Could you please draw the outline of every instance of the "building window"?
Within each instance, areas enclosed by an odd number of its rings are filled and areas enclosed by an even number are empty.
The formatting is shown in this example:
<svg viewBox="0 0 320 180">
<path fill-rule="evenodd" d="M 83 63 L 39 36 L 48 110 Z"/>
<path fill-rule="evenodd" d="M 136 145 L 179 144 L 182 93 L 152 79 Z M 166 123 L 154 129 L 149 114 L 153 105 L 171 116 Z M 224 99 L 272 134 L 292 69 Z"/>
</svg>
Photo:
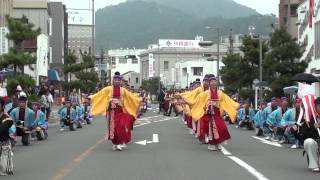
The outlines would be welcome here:
<svg viewBox="0 0 320 180">
<path fill-rule="evenodd" d="M 129 77 L 128 79 L 128 83 L 131 83 L 131 79 Z"/>
<path fill-rule="evenodd" d="M 196 76 L 202 76 L 203 74 L 203 67 L 194 67 L 192 68 L 193 70 L 193 75 Z"/>
<path fill-rule="evenodd" d="M 164 61 L 164 70 L 167 71 L 169 70 L 169 62 L 168 61 Z"/>
<path fill-rule="evenodd" d="M 138 59 L 137 58 L 133 58 L 132 60 L 132 64 L 138 64 Z"/>
<path fill-rule="evenodd" d="M 139 78 L 137 76 L 136 78 L 136 83 L 140 82 L 139 81 Z"/>
<path fill-rule="evenodd" d="M 183 76 L 187 76 L 187 68 L 183 68 L 182 71 Z"/>
<path fill-rule="evenodd" d="M 111 65 L 116 65 L 116 58 L 115 57 L 111 57 Z"/>
<path fill-rule="evenodd" d="M 124 57 L 119 57 L 119 64 L 127 64 L 127 59 Z"/>
</svg>

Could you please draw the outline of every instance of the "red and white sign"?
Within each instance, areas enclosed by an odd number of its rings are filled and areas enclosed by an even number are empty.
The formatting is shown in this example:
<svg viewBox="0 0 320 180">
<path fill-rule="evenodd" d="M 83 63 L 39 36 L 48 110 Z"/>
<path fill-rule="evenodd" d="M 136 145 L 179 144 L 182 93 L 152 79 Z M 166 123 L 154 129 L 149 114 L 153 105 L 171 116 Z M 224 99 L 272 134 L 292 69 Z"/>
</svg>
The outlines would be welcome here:
<svg viewBox="0 0 320 180">
<path fill-rule="evenodd" d="M 159 43 L 160 48 L 200 48 L 199 43 L 201 41 L 197 40 L 183 40 L 167 39 L 161 39 L 160 38 Z"/>
</svg>

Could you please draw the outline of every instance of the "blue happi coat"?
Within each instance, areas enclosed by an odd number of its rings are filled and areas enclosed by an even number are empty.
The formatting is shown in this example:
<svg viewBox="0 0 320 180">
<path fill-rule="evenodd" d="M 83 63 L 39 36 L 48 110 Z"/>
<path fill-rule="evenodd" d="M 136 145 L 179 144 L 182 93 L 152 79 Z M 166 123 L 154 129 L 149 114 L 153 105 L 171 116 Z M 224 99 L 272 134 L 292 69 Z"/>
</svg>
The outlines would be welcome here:
<svg viewBox="0 0 320 180">
<path fill-rule="evenodd" d="M 284 113 L 280 123 L 281 126 L 291 126 L 295 124 L 296 122 L 296 108 L 292 108 L 288 110 Z"/>
<path fill-rule="evenodd" d="M 83 110 L 81 106 L 76 106 L 75 110 L 76 112 L 76 119 L 77 121 L 83 119 L 84 115 L 84 114 Z"/>
<path fill-rule="evenodd" d="M 271 126 L 280 127 L 281 125 L 281 120 L 283 116 L 283 114 L 286 112 L 283 112 L 282 108 L 279 107 L 278 109 L 274 111 L 270 114 L 269 115 L 267 118 L 267 124 Z"/>
<path fill-rule="evenodd" d="M 245 108 L 242 108 L 238 111 L 237 116 L 237 121 L 239 122 L 245 120 L 245 119 L 254 120 L 255 113 L 253 109 L 251 108 L 249 108 L 249 113 L 247 117 L 246 116 L 246 112 Z"/>
<path fill-rule="evenodd" d="M 42 128 L 43 129 L 48 129 L 48 123 L 47 123 L 45 114 L 41 111 L 39 110 L 37 110 L 37 117 L 35 117 L 35 126 L 38 126 Z"/>
<path fill-rule="evenodd" d="M 255 126 L 258 128 L 259 127 L 263 127 L 263 125 L 265 122 L 267 118 L 266 112 L 265 109 L 260 109 L 255 115 L 253 119 L 254 119 Z"/>
<path fill-rule="evenodd" d="M 31 108 L 26 108 L 25 111 L 25 117 L 24 119 L 25 127 L 29 128 L 33 128 L 34 126 L 35 119 L 34 118 L 34 114 L 33 110 L 29 109 Z M 12 119 L 15 125 L 19 119 L 19 114 L 20 108 L 18 107 L 14 109 L 13 109 L 10 114 L 10 116 Z"/>
<path fill-rule="evenodd" d="M 86 104 L 84 104 L 81 106 L 83 111 L 83 115 L 87 114 L 87 119 L 88 117 L 91 121 L 92 117 L 92 114 L 91 116 L 90 111 L 91 107 L 90 104 L 87 104 L 87 109 L 85 111 L 85 106 Z"/>
<path fill-rule="evenodd" d="M 71 107 L 70 110 L 70 118 L 72 121 L 76 121 L 77 119 L 77 114 L 75 110 Z M 67 115 L 67 107 L 65 107 L 60 111 L 59 116 L 60 114 L 60 120 L 65 119 Z"/>
</svg>

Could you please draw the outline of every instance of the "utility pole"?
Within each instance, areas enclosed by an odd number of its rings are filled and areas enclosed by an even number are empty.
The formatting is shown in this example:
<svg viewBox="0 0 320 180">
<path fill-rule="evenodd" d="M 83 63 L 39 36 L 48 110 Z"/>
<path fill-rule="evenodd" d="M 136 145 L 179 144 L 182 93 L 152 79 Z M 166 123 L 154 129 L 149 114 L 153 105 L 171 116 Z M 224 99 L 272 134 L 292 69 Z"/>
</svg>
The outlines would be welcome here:
<svg viewBox="0 0 320 180">
<path fill-rule="evenodd" d="M 260 48 L 259 53 L 259 79 L 261 84 L 263 80 L 262 77 L 262 72 L 263 74 L 262 70 L 263 72 L 262 61 L 263 57 L 262 56 L 263 51 L 262 50 L 262 38 L 260 34 L 259 39 L 259 50 Z M 260 99 L 260 103 L 262 102 L 263 98 L 262 85 L 260 88 L 260 94 L 259 92 Z"/>
<path fill-rule="evenodd" d="M 232 31 L 234 30 L 230 29 L 229 36 L 229 53 L 232 54 L 233 54 L 234 50 L 234 45 L 233 47 L 234 40 L 232 35 L 233 35 Z"/>
<path fill-rule="evenodd" d="M 92 54 L 95 55 L 95 11 L 94 0 L 92 0 Z"/>
</svg>

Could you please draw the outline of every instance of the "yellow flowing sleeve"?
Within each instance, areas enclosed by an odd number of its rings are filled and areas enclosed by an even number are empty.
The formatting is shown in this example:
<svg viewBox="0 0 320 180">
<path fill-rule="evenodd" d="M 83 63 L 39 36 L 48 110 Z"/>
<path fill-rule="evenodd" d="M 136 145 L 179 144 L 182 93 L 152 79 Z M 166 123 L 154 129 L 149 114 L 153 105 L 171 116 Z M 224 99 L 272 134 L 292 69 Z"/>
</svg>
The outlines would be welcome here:
<svg viewBox="0 0 320 180">
<path fill-rule="evenodd" d="M 193 106 L 196 102 L 197 97 L 200 93 L 204 92 L 203 87 L 201 86 L 191 91 L 186 92 L 179 94 L 183 99 L 185 101 L 190 105 Z"/>
<path fill-rule="evenodd" d="M 205 108 L 208 102 L 210 97 L 208 92 L 207 91 L 203 91 L 205 92 L 200 93 L 197 97 L 195 101 L 195 102 L 191 108 L 191 112 L 192 118 L 196 121 L 200 120 L 200 118 L 204 115 L 205 111 Z"/>
<path fill-rule="evenodd" d="M 95 94 L 91 96 L 90 95 L 91 103 L 91 111 L 92 115 L 97 115 L 105 113 L 106 111 L 107 106 L 111 100 L 112 92 L 112 86 L 109 86 L 104 88 Z"/>
<path fill-rule="evenodd" d="M 224 92 L 220 91 L 219 90 L 220 107 L 220 112 L 223 114 L 225 111 L 228 114 L 232 122 L 235 122 L 236 120 L 237 110 L 239 109 L 240 105 L 227 95 Z"/>
<path fill-rule="evenodd" d="M 122 90 L 123 94 L 123 108 L 125 112 L 135 117 L 137 117 L 137 115 L 140 105 L 140 97 L 137 95 L 125 89 Z"/>
</svg>

